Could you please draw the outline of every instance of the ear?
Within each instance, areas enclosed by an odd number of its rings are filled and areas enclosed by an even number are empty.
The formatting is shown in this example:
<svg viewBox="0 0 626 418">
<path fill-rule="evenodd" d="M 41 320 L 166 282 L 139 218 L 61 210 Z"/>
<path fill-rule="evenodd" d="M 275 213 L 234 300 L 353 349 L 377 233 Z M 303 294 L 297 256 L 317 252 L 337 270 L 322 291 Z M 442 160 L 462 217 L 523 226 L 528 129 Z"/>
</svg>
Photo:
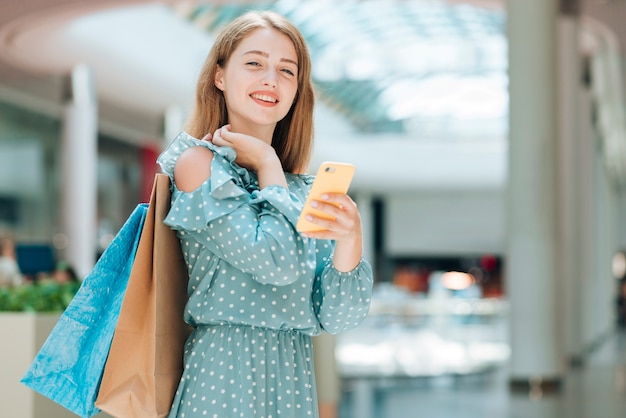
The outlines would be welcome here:
<svg viewBox="0 0 626 418">
<path fill-rule="evenodd" d="M 214 83 L 217 88 L 222 91 L 226 90 L 225 89 L 224 84 L 224 75 L 221 66 L 217 65 L 216 68 Z"/>
</svg>

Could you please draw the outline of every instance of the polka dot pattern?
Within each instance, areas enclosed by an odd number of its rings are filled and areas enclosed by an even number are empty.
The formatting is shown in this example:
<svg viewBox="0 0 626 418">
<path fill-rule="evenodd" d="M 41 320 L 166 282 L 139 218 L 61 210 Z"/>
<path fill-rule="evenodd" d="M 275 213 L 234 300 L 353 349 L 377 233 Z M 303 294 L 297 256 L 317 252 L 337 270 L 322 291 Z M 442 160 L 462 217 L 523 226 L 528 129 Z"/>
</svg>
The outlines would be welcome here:
<svg viewBox="0 0 626 418">
<path fill-rule="evenodd" d="M 216 327 L 198 327 L 190 337 L 185 347 L 185 366 L 169 417 L 173 418 L 194 417 L 209 417 L 224 418 L 317 417 L 317 399 L 315 394 L 312 347 L 310 337 L 296 331 L 281 331 L 246 326 L 227 325 Z"/>
<path fill-rule="evenodd" d="M 295 224 L 313 179 L 312 175 L 287 175 L 288 188 L 273 186 L 259 190 L 256 175 L 236 165 L 234 150 L 195 139 L 183 132 L 171 143 L 157 161 L 172 180 L 172 207 L 165 221 L 179 236 L 190 275 L 185 320 L 196 328 L 186 346 L 185 369 L 170 417 L 298 417 L 317 416 L 309 337 L 325 331 L 335 333 L 358 326 L 368 314 L 372 288 L 372 269 L 365 259 L 351 272 L 338 272 L 332 265 L 333 242 L 304 238 L 295 231 Z M 192 146 L 204 146 L 214 151 L 210 177 L 197 189 L 188 193 L 178 190 L 172 178 L 175 162 L 182 152 Z"/>
</svg>

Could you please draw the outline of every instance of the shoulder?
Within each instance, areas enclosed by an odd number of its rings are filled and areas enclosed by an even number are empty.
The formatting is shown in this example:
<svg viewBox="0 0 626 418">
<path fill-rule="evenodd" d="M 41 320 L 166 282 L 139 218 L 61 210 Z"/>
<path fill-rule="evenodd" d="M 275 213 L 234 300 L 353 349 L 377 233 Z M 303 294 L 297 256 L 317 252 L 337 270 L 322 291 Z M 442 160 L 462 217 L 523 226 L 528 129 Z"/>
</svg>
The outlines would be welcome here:
<svg viewBox="0 0 626 418">
<path fill-rule="evenodd" d="M 309 192 L 314 179 L 314 175 L 304 174 L 300 174 L 286 173 L 287 180 L 289 192 L 298 198 L 305 199 Z"/>
<path fill-rule="evenodd" d="M 311 187 L 315 179 L 315 176 L 310 174 L 289 174 L 288 177 L 289 182 L 293 185 L 294 188 L 302 190 L 307 193 Z"/>
<path fill-rule="evenodd" d="M 174 180 L 178 189 L 185 192 L 189 192 L 196 189 L 210 177 L 211 173 L 211 163 L 213 159 L 213 152 L 208 148 L 200 146 L 191 146 L 181 153 L 176 162 L 174 169 Z"/>
</svg>

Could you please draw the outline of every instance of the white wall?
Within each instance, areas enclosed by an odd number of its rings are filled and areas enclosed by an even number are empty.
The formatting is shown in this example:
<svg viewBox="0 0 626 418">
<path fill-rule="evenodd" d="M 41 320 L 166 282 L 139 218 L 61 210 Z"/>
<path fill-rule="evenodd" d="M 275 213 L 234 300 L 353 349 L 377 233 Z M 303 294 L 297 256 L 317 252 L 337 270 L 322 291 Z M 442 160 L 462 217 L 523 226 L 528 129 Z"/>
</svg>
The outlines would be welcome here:
<svg viewBox="0 0 626 418">
<path fill-rule="evenodd" d="M 502 254 L 505 241 L 505 221 L 504 198 L 500 191 L 454 191 L 434 192 L 415 193 L 407 196 L 403 195 L 389 196 L 385 202 L 385 233 L 384 240 L 387 254 L 391 256 L 432 255 L 478 255 L 486 253 Z"/>
</svg>

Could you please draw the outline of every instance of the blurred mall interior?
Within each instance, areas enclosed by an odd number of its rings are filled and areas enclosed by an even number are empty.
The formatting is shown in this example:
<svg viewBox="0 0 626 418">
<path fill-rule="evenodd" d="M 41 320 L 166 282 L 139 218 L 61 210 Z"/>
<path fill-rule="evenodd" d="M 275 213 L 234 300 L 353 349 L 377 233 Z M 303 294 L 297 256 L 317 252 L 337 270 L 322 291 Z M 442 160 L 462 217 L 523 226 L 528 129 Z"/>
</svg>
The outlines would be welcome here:
<svg viewBox="0 0 626 418">
<path fill-rule="evenodd" d="M 270 9 L 285 15 L 300 28 L 310 46 L 317 97 L 315 121 L 316 141 L 311 172 L 324 160 L 351 161 L 358 168 L 350 192 L 361 210 L 366 239 L 365 250 L 375 269 L 375 291 L 370 314 L 364 325 L 336 337 L 334 345 L 340 392 L 338 418 L 619 418 L 626 416 L 626 102 L 626 0 L 267 0 L 230 2 L 221 0 L 99 0 L 0 0 L 0 236 L 12 238 L 22 275 L 36 282 L 70 267 L 79 279 L 85 276 L 136 205 L 149 197 L 158 155 L 182 128 L 193 99 L 197 74 L 219 27 L 249 9 Z M 34 353 L 17 349 L 20 332 L 0 315 L 0 381 L 0 417 L 49 418 L 73 416 L 18 384 Z"/>
</svg>

